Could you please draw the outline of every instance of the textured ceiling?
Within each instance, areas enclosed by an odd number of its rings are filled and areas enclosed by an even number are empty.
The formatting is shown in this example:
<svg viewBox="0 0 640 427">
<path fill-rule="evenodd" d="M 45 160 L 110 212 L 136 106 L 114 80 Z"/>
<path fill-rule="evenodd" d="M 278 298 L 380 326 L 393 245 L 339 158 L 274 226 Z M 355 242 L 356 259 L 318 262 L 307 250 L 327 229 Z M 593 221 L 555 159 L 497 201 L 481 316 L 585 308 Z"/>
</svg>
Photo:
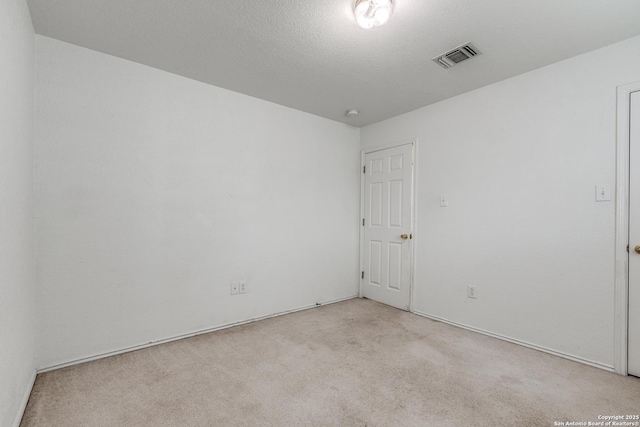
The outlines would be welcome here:
<svg viewBox="0 0 640 427">
<path fill-rule="evenodd" d="M 352 12 L 353 0 L 28 0 L 36 32 L 51 37 L 328 118 L 357 126 L 370 124 L 509 77 L 640 34 L 640 1 L 636 0 L 396 0 L 394 16 L 386 26 L 365 31 L 355 24 Z M 432 57 L 468 41 L 473 42 L 484 54 L 447 70 L 430 61 Z M 346 110 L 357 107 L 362 113 L 356 118 L 347 118 Z"/>
</svg>

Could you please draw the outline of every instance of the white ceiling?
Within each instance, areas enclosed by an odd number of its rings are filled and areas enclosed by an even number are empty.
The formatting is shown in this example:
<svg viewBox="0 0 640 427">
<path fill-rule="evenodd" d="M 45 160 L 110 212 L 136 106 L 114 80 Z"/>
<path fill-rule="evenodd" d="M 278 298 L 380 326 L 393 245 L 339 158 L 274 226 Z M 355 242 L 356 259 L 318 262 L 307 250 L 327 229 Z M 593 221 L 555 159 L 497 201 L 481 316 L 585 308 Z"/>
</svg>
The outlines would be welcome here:
<svg viewBox="0 0 640 427">
<path fill-rule="evenodd" d="M 394 16 L 386 26 L 366 31 L 357 26 L 352 15 L 353 0 L 28 0 L 36 32 L 51 37 L 328 118 L 357 126 L 364 126 L 515 75 L 640 34 L 640 0 L 395 0 Z M 482 55 L 446 70 L 432 62 L 430 58 L 469 41 L 482 51 Z M 362 113 L 356 118 L 347 118 L 346 110 L 357 107 Z"/>
</svg>

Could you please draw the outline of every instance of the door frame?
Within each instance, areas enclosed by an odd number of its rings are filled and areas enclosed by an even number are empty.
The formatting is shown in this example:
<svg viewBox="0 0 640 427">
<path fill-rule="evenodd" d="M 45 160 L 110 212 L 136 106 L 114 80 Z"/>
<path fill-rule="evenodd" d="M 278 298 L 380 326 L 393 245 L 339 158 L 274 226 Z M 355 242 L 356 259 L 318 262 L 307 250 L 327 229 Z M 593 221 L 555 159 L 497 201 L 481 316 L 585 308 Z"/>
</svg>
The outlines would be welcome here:
<svg viewBox="0 0 640 427">
<path fill-rule="evenodd" d="M 410 288 L 409 295 L 409 312 L 414 312 L 413 302 L 414 300 L 414 282 L 415 274 L 414 270 L 416 262 L 416 245 L 419 239 L 417 229 L 417 176 L 418 164 L 417 160 L 418 156 L 418 138 L 412 138 L 367 148 L 361 150 L 360 175 L 361 180 L 360 189 L 360 207 L 359 230 L 360 248 L 359 265 L 360 269 L 359 282 L 359 288 L 358 297 L 363 298 L 363 287 L 364 281 L 361 274 L 364 270 L 364 247 L 365 243 L 364 228 L 362 224 L 362 220 L 365 216 L 364 196 L 365 190 L 365 175 L 362 171 L 366 163 L 365 159 L 367 154 L 408 144 L 412 144 L 413 148 L 412 157 L 412 187 L 410 208 L 411 216 L 411 222 L 410 226 L 412 231 L 413 237 L 410 241 L 410 271 L 409 284 Z"/>
<path fill-rule="evenodd" d="M 630 94 L 640 90 L 640 81 L 618 86 L 617 93 L 616 176 L 615 271 L 614 296 L 614 369 L 617 374 L 628 375 L 628 340 L 629 266 L 628 262 L 629 254 L 627 247 L 629 243 L 629 176 L 630 122 Z"/>
</svg>

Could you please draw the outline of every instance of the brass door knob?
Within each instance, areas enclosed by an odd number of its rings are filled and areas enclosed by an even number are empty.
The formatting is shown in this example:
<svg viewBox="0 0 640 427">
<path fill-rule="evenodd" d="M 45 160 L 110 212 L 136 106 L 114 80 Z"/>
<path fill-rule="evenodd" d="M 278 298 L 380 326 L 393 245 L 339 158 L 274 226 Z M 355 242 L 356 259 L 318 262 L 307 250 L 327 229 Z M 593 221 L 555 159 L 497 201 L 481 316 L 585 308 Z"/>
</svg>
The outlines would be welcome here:
<svg viewBox="0 0 640 427">
<path fill-rule="evenodd" d="M 408 239 L 409 237 L 409 235 L 407 234 L 402 234 L 400 237 L 403 239 Z M 639 248 L 640 248 L 640 246 L 636 247 Z"/>
<path fill-rule="evenodd" d="M 640 254 L 640 245 L 636 245 L 634 249 L 637 254 Z"/>
</svg>

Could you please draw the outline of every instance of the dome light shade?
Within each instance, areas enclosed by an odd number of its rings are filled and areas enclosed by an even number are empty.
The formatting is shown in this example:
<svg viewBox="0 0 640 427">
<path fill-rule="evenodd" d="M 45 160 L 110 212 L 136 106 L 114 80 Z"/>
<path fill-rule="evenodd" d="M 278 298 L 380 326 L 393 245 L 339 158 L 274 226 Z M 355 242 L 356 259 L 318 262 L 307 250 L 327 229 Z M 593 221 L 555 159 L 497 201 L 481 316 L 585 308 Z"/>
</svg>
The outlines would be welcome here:
<svg viewBox="0 0 640 427">
<path fill-rule="evenodd" d="M 392 14 L 393 10 L 393 0 L 356 0 L 354 12 L 356 21 L 360 27 L 367 29 L 383 25 L 388 21 Z"/>
</svg>

